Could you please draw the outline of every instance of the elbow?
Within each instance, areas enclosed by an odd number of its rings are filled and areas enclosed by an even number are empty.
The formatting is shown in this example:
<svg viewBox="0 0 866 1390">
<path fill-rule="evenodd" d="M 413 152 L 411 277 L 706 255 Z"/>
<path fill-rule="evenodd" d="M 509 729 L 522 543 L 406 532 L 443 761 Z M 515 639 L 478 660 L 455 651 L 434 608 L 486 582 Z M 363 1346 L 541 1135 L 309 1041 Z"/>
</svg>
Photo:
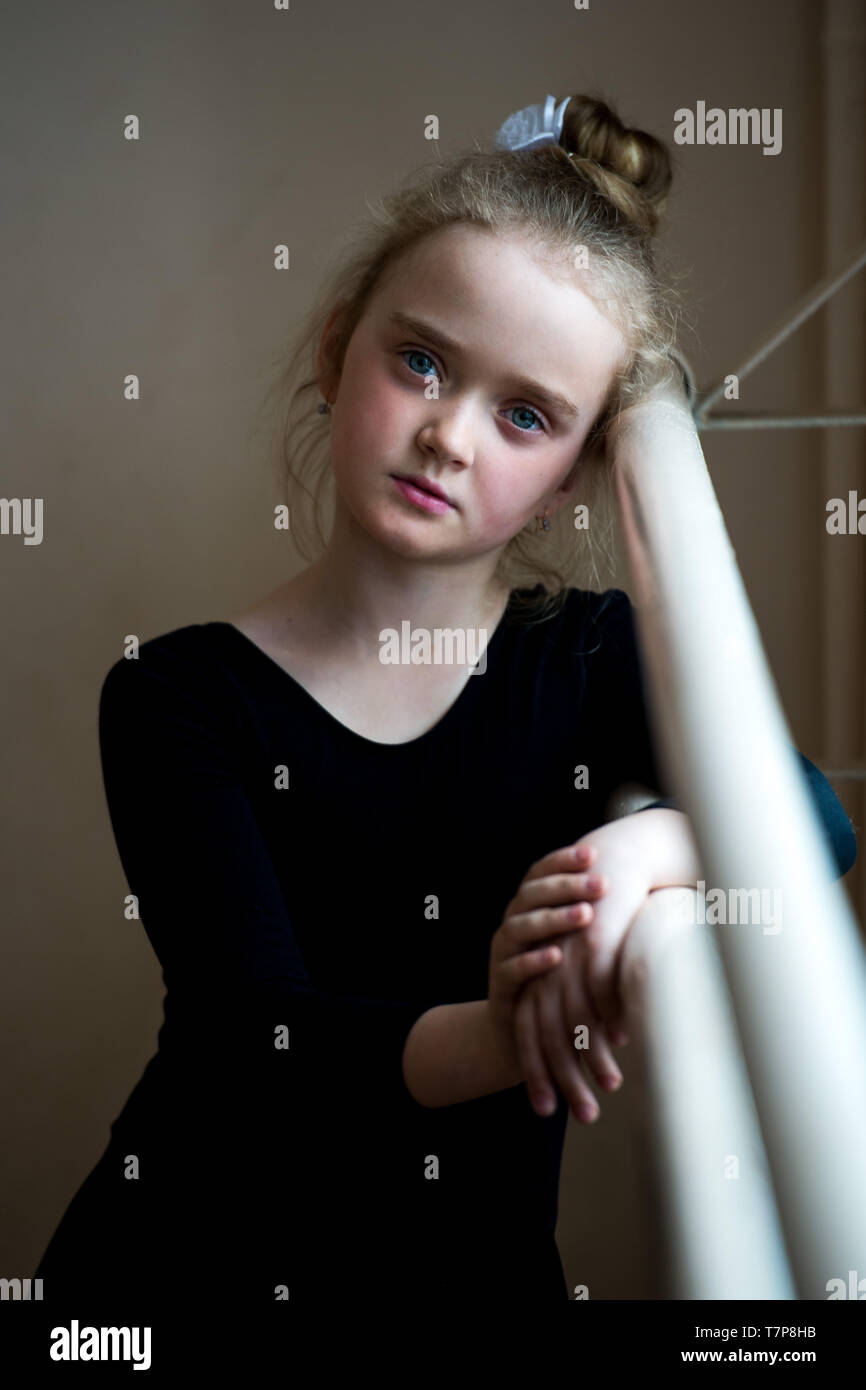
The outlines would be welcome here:
<svg viewBox="0 0 866 1390">
<path fill-rule="evenodd" d="M 858 849 L 855 829 L 830 783 L 822 771 L 797 749 L 797 754 L 805 780 L 809 790 L 820 825 L 829 843 L 829 847 L 837 868 L 837 878 L 845 877 L 856 861 Z"/>
<path fill-rule="evenodd" d="M 845 876 L 855 864 L 858 850 L 856 835 L 853 825 L 843 811 L 844 823 L 838 829 L 833 841 L 833 849 L 837 866 L 837 876 L 840 878 Z"/>
</svg>

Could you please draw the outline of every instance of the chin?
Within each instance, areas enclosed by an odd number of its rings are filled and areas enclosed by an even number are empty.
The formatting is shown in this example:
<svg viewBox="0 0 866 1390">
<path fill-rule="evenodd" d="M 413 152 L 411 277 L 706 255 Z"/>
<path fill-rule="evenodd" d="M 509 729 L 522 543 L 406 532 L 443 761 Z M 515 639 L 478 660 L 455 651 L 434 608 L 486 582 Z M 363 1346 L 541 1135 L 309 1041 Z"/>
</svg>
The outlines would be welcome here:
<svg viewBox="0 0 866 1390">
<path fill-rule="evenodd" d="M 427 518 L 420 512 L 417 521 L 410 515 L 405 515 L 391 511 L 384 517 L 381 512 L 361 522 L 369 534 L 389 550 L 409 558 L 419 558 L 443 554 L 450 540 L 441 533 L 434 531 L 434 527 L 426 524 L 429 520 L 435 521 L 440 518 Z"/>
</svg>

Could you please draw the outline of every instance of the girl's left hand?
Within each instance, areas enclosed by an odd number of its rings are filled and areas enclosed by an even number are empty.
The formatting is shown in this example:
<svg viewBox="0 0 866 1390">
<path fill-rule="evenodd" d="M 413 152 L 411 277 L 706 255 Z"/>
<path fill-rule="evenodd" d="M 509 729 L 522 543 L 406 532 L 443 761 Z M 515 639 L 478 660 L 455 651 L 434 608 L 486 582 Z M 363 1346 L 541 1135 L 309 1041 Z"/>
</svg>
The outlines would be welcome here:
<svg viewBox="0 0 866 1390">
<path fill-rule="evenodd" d="M 613 1090 L 623 1081 L 607 1040 L 616 1045 L 627 1040 L 617 980 L 620 952 L 625 936 L 651 889 L 650 875 L 643 863 L 634 829 L 634 817 L 627 816 L 594 829 L 575 843 L 587 846 L 593 855 L 586 871 L 603 878 L 603 895 L 593 899 L 593 920 L 581 932 L 556 941 L 563 953 L 561 963 L 545 975 L 524 985 L 514 1010 L 515 1039 L 522 1075 L 536 1114 L 550 1114 L 557 1104 L 552 1084 L 558 1084 L 577 1118 L 590 1122 L 598 1116 L 597 1103 L 588 1086 L 574 1075 L 574 1029 L 583 1023 L 588 1026 L 589 1048 L 577 1050 L 587 1076 L 593 1075 L 599 1086 Z M 579 1113 L 579 1106 L 587 1106 L 595 1113 Z M 546 1092 L 549 1098 L 547 1109 L 542 1101 Z"/>
</svg>

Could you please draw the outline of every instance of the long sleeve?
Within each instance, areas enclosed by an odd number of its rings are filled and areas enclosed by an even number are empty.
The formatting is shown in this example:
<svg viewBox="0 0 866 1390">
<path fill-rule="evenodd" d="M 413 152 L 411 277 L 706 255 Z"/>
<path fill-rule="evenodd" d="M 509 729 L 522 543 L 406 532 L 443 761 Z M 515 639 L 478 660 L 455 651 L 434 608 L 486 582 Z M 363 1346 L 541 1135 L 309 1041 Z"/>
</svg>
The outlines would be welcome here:
<svg viewBox="0 0 866 1390">
<path fill-rule="evenodd" d="M 605 710 L 604 723 L 609 732 L 604 763 L 604 798 L 626 782 L 634 782 L 662 792 L 662 796 L 641 809 L 661 807 L 681 809 L 662 773 L 657 757 L 648 717 L 647 691 L 642 674 L 634 609 L 625 591 L 609 590 L 599 610 L 600 665 L 590 672 L 590 685 L 596 681 L 595 706 Z M 808 758 L 792 746 L 836 865 L 838 878 L 846 875 L 857 859 L 857 843 L 854 828 L 827 778 Z"/>
<path fill-rule="evenodd" d="M 242 705 L 219 669 L 165 638 L 143 644 L 138 659 L 119 659 L 105 677 L 99 704 L 99 734 L 105 792 L 119 855 L 145 929 L 162 967 L 169 992 L 165 1016 L 208 1025 L 213 1036 L 245 1056 L 275 1054 L 274 1028 L 287 1026 L 291 1074 L 299 1083 L 328 1077 L 331 1066 L 361 1074 L 367 1100 L 412 1100 L 402 1077 L 402 1049 L 413 1023 L 438 1000 L 385 1000 L 328 992 L 310 978 L 296 938 L 291 912 L 244 786 L 246 749 Z M 334 881 L 322 885 L 320 932 L 328 933 L 330 914 L 342 910 L 339 891 L 339 844 L 334 845 Z M 306 865 L 298 862 L 293 871 L 302 876 Z"/>
</svg>

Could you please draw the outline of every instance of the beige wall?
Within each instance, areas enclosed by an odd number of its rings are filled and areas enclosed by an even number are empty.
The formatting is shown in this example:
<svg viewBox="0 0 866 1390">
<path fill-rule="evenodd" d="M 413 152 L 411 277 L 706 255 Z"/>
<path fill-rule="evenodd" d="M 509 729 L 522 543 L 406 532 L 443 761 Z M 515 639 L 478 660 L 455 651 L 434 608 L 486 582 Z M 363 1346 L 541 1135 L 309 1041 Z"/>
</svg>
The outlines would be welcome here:
<svg viewBox="0 0 866 1390">
<path fill-rule="evenodd" d="M 280 13 L 223 3 L 172 5 L 17 8 L 2 84 L 7 129 L 3 386 L 7 399 L 3 495 L 44 498 L 45 536 L 40 547 L 0 536 L 5 752 L 3 1038 L 0 1275 L 30 1274 L 71 1195 L 107 1144 L 108 1128 L 154 1048 L 162 997 L 160 971 L 141 929 L 124 923 L 117 908 L 125 889 L 103 798 L 96 731 L 98 689 L 127 632 L 146 638 L 185 624 L 224 617 L 298 568 L 283 536 L 271 528 L 272 487 L 254 427 L 271 360 L 306 307 L 337 237 L 408 169 L 434 156 L 423 136 L 423 117 L 438 114 L 444 153 L 488 137 L 511 109 L 598 84 L 626 120 L 670 140 L 679 105 L 782 107 L 784 152 L 766 158 L 757 147 L 679 147 L 668 242 L 695 306 L 700 339 L 682 342 L 702 385 L 731 368 L 742 348 L 823 273 L 829 247 L 836 255 L 863 236 L 862 204 L 844 193 L 845 172 L 863 138 L 837 110 L 830 144 L 821 9 L 809 0 L 594 2 L 588 11 L 509 0 L 437 8 L 330 0 Z M 863 758 L 863 538 L 828 539 L 824 529 L 826 447 L 817 431 L 704 435 L 707 458 L 797 745 L 814 760 Z M 636 1237 L 647 1206 L 627 1122 L 628 1053 L 625 1086 L 590 1132 L 572 1125 L 566 1146 L 559 1236 L 569 1283 L 588 1282 L 593 1297 L 652 1297 L 654 1273 Z M 847 334 L 862 332 L 863 275 L 828 349 L 824 319 L 811 322 L 753 377 L 741 405 L 802 409 L 852 364 Z M 842 466 L 865 494 L 863 431 L 849 431 Z M 838 787 L 858 827 L 864 823 L 862 783 Z M 122 119 L 133 111 L 143 122 L 138 144 L 122 139 Z M 122 377 L 139 373 L 143 400 L 123 402 Z M 291 246 L 291 271 L 272 269 L 274 243 Z M 845 880 L 863 912 L 863 865 Z M 831 149 L 836 170 L 831 217 L 825 215 Z"/>
</svg>

